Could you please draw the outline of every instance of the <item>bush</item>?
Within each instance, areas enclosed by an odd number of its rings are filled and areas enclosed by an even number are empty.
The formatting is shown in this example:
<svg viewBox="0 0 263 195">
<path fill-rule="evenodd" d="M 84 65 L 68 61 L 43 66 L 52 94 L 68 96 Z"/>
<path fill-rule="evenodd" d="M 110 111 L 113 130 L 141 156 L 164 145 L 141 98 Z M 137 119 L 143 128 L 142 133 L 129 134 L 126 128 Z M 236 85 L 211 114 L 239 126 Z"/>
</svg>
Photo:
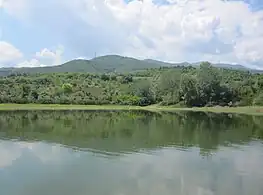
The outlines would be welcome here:
<svg viewBox="0 0 263 195">
<path fill-rule="evenodd" d="M 100 78 L 102 79 L 100 80 L 106 81 L 110 80 L 110 76 L 105 74 L 102 74 Z"/>
<path fill-rule="evenodd" d="M 117 76 L 115 75 L 111 75 L 110 80 L 115 81 L 117 80 Z"/>
<path fill-rule="evenodd" d="M 161 103 L 163 105 L 168 105 L 166 106 L 170 105 L 174 105 L 178 103 L 179 101 L 179 95 L 178 93 L 174 94 L 170 93 L 166 95 L 163 97 L 163 99 Z"/>
<path fill-rule="evenodd" d="M 253 105 L 262 106 L 263 106 L 263 93 L 259 94 L 255 99 L 254 98 Z"/>
<path fill-rule="evenodd" d="M 121 95 L 123 96 L 118 96 L 117 99 L 117 103 L 124 105 L 140 105 L 140 102 L 141 98 L 137 96 L 127 95 Z"/>
<path fill-rule="evenodd" d="M 66 83 L 62 85 L 62 88 L 65 93 L 71 93 L 73 89 L 73 87 L 70 83 Z"/>
<path fill-rule="evenodd" d="M 128 76 L 122 76 L 121 81 L 122 84 L 126 84 L 132 82 L 133 82 L 133 77 L 130 75 L 126 75 Z"/>
</svg>

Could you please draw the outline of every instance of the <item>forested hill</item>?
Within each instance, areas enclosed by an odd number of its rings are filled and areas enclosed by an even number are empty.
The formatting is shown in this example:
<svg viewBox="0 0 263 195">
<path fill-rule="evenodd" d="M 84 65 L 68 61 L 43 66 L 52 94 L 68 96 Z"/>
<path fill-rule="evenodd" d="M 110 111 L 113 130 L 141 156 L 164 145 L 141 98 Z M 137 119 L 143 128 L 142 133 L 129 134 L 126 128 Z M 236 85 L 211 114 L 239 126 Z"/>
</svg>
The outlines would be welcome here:
<svg viewBox="0 0 263 195">
<path fill-rule="evenodd" d="M 143 70 L 151 68 L 168 67 L 185 66 L 199 66 L 200 63 L 195 63 L 191 64 L 187 62 L 179 63 L 170 63 L 149 59 L 143 60 L 139 60 L 134 58 L 124 57 L 116 55 L 109 55 L 107 56 L 103 56 L 99 57 L 89 60 L 73 60 L 58 66 L 41 67 L 33 68 L 0 68 L 0 76 L 5 76 L 9 75 L 13 73 L 49 73 L 78 72 L 101 73 L 108 73 L 113 72 L 124 73 L 136 71 Z M 253 72 L 257 72 L 259 71 L 253 70 L 248 69 L 242 65 L 220 64 L 213 64 L 213 66 L 218 67 L 236 69 L 245 70 L 249 70 Z"/>
<path fill-rule="evenodd" d="M 189 107 L 196 106 L 200 107 L 205 106 L 240 106 L 263 105 L 263 74 L 253 74 L 247 71 L 224 69 L 213 67 L 209 62 L 205 62 L 196 67 L 188 66 L 180 66 L 171 68 L 167 67 L 163 68 L 150 69 L 127 74 L 121 73 L 105 73 L 101 74 L 81 72 L 77 73 L 69 72 L 65 73 L 12 74 L 5 77 L 0 77 L 0 103 L 30 103 L 53 104 L 111 104 L 134 105 L 144 106 L 154 104 L 187 106 Z"/>
<path fill-rule="evenodd" d="M 32 68 L 0 68 L 0 76 L 5 76 L 12 73 L 50 73 L 77 72 L 98 73 L 104 73 L 117 72 L 122 73 L 148 69 L 149 68 L 158 68 L 164 66 L 177 66 L 177 64 L 173 64 L 161 62 L 154 61 L 148 60 L 139 60 L 134 58 L 124 57 L 116 55 L 110 55 L 106 56 L 102 56 L 88 60 L 79 59 L 70 61 L 61 65 L 55 66 L 44 67 Z"/>
</svg>

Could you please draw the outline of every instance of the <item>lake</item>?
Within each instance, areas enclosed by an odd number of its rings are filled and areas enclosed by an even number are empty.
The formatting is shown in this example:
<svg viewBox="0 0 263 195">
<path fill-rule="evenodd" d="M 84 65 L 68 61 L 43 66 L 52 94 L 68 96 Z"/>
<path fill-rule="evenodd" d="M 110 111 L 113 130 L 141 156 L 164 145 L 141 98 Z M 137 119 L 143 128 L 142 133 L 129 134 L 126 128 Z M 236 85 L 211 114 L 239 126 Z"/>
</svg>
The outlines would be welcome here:
<svg viewBox="0 0 263 195">
<path fill-rule="evenodd" d="M 227 114 L 219 114 L 191 112 L 165 113 L 139 112 L 88 111 L 0 111 L 0 195 L 7 195 L 159 195 L 263 195 L 263 117 Z"/>
</svg>

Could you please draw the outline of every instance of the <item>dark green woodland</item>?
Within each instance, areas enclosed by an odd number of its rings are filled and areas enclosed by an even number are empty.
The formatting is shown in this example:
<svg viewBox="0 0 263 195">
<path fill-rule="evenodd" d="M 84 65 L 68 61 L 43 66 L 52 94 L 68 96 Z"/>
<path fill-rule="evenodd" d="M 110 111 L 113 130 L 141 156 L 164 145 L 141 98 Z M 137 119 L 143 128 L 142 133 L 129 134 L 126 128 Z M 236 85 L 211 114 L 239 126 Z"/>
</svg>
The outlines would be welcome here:
<svg viewBox="0 0 263 195">
<path fill-rule="evenodd" d="M 208 62 L 203 62 L 198 65 L 184 64 L 172 64 L 150 60 L 143 61 L 130 58 L 118 57 L 115 56 L 114 60 L 108 62 L 108 66 L 105 62 L 111 58 L 101 57 L 92 61 L 72 61 L 62 66 L 31 69 L 0 69 L 0 103 L 15 103 L 24 104 L 29 103 L 52 104 L 69 104 L 92 105 L 112 104 L 125 105 L 134 105 L 145 106 L 154 104 L 167 105 L 173 105 L 191 107 L 216 106 L 238 106 L 263 105 L 263 76 L 260 72 L 256 73 L 247 69 L 228 68 L 213 65 Z"/>
</svg>

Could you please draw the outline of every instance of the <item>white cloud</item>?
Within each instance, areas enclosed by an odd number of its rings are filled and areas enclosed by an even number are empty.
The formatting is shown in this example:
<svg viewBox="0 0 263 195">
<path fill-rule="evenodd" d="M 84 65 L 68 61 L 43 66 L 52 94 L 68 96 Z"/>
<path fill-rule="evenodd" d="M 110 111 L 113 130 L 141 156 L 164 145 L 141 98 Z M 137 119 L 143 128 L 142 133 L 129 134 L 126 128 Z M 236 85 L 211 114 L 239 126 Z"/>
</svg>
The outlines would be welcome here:
<svg viewBox="0 0 263 195">
<path fill-rule="evenodd" d="M 243 2 L 235 2 L 216 0 L 198 0 L 180 1 L 180 3 L 169 5 L 156 5 L 150 0 L 146 0 L 142 2 L 136 1 L 126 4 L 121 0 L 98 1 L 86 1 L 82 0 L 77 2 L 82 3 L 86 2 L 86 7 L 81 9 L 76 7 L 72 7 L 74 13 L 81 15 L 81 17 L 88 25 L 95 21 L 101 21 L 96 27 L 109 24 L 114 24 L 112 27 L 106 27 L 118 35 L 117 43 L 118 42 L 116 51 L 120 53 L 134 56 L 147 58 L 149 57 L 172 61 L 191 61 L 206 60 L 206 56 L 214 58 L 218 58 L 222 61 L 229 61 L 249 64 L 259 63 L 263 61 L 260 57 L 252 57 L 248 52 L 241 55 L 236 49 L 242 41 L 250 41 L 249 37 L 253 36 L 257 40 L 261 40 L 263 27 L 261 20 L 263 11 L 253 12 L 250 10 L 248 5 Z M 253 47 L 257 53 L 261 53 L 258 48 Z M 106 47 L 112 47 L 112 45 L 106 45 Z"/>
<path fill-rule="evenodd" d="M 63 56 L 64 50 L 63 46 L 58 46 L 56 49 L 52 50 L 45 48 L 40 51 L 41 52 L 36 52 L 35 56 L 32 59 L 28 60 L 22 62 L 17 64 L 16 67 L 41 67 L 50 66 L 59 65 L 63 63 Z"/>
<path fill-rule="evenodd" d="M 47 63 L 47 65 L 58 65 L 62 63 L 62 56 L 64 52 L 64 47 L 62 46 L 58 46 L 58 47 L 53 50 L 52 50 L 45 48 L 41 50 L 42 51 L 36 53 L 35 56 L 37 59 L 46 61 Z"/>
<path fill-rule="evenodd" d="M 29 15 L 28 20 L 37 27 L 41 27 L 49 30 L 50 34 L 60 38 L 67 49 L 78 56 L 93 56 L 95 51 L 99 55 L 114 53 L 144 58 L 156 58 L 168 61 L 195 61 L 211 59 L 211 60 L 218 59 L 222 62 L 234 62 L 260 66 L 263 61 L 263 57 L 260 50 L 260 44 L 263 38 L 263 10 L 253 11 L 250 9 L 249 5 L 241 1 L 203 0 L 166 0 L 171 4 L 153 3 L 157 1 L 149 0 L 140 1 L 134 0 L 127 4 L 122 0 L 79 0 L 69 1 L 59 0 L 53 1 L 49 0 L 45 1 L 20 0 L 21 5 L 19 7 L 21 16 L 25 15 L 22 10 Z M 38 54 L 46 56 L 53 56 L 47 48 Z M 11 4 L 14 0 L 10 0 L 9 11 Z M 20 16 L 18 11 L 16 17 Z"/>
<path fill-rule="evenodd" d="M 0 41 L 0 65 L 2 64 L 6 64 L 13 63 L 22 58 L 23 56 L 23 54 L 14 46 L 9 43 L 4 41 Z"/>
<path fill-rule="evenodd" d="M 9 43 L 4 41 L 0 41 L 0 66 L 6 66 L 27 67 L 39 67 L 50 66 L 59 65 L 63 63 L 64 62 L 63 57 L 64 52 L 64 48 L 61 44 L 53 49 L 43 48 L 40 52 L 36 52 L 32 59 L 25 60 L 25 58 L 22 52 L 15 47 Z"/>
<path fill-rule="evenodd" d="M 36 67 L 45 67 L 45 65 L 40 63 L 37 59 L 32 59 L 30 60 L 26 60 L 17 64 L 16 66 L 17 68 L 28 67 L 33 67 L 31 68 Z"/>
<path fill-rule="evenodd" d="M 0 8 L 3 8 L 4 11 L 11 15 L 15 17 L 22 18 L 24 18 L 28 16 L 28 12 L 30 8 L 30 1 L 32 0 L 0 0 Z"/>
<path fill-rule="evenodd" d="M 235 48 L 235 52 L 238 58 L 246 62 L 252 62 L 253 64 L 262 63 L 263 61 L 263 54 L 261 50 L 262 49 L 263 41 L 263 37 L 259 38 L 252 38 L 244 40 L 241 41 L 237 43 Z"/>
</svg>

